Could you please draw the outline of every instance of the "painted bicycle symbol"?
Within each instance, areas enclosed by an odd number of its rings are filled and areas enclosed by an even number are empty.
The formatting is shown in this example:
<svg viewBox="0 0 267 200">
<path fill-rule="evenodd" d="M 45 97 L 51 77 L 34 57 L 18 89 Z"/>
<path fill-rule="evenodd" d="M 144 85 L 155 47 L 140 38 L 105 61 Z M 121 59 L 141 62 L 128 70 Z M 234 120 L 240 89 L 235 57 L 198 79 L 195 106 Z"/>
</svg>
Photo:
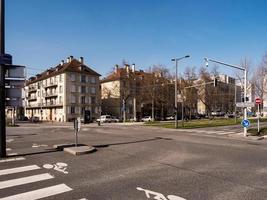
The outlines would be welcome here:
<svg viewBox="0 0 267 200">
<path fill-rule="evenodd" d="M 144 191 L 146 195 L 147 198 L 150 199 L 150 197 L 156 200 L 187 200 L 183 198 L 178 196 L 172 195 L 168 195 L 166 198 L 163 194 L 149 190 L 144 189 L 140 187 L 135 188 L 140 191 Z"/>
<path fill-rule="evenodd" d="M 57 171 L 61 172 L 65 174 L 68 174 L 68 171 L 66 171 L 68 165 L 65 163 L 59 162 L 55 164 L 45 164 L 44 163 L 43 168 L 48 169 L 53 169 Z"/>
</svg>

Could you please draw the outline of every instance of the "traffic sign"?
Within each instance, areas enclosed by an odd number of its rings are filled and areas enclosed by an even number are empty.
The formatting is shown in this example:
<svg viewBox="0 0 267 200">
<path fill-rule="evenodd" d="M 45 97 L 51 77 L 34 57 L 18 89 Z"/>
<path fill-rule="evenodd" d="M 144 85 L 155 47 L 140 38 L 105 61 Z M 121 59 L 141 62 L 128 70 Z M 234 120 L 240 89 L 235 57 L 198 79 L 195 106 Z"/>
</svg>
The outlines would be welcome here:
<svg viewBox="0 0 267 200">
<path fill-rule="evenodd" d="M 261 104 L 261 100 L 258 96 L 255 100 L 256 105 L 257 104 Z"/>
<path fill-rule="evenodd" d="M 250 121 L 246 119 L 247 120 L 242 120 L 241 125 L 245 128 L 249 127 L 250 125 Z"/>
<path fill-rule="evenodd" d="M 254 102 L 239 102 L 235 104 L 237 105 L 235 106 L 240 107 L 254 107 L 255 106 Z"/>
</svg>

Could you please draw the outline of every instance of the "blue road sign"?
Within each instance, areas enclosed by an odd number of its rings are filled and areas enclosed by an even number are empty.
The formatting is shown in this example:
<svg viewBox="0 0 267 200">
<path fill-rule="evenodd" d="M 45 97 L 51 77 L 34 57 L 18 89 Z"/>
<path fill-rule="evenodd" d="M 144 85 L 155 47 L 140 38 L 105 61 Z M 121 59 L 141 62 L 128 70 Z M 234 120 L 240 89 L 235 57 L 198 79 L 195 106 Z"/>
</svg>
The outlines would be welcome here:
<svg viewBox="0 0 267 200">
<path fill-rule="evenodd" d="M 246 128 L 250 126 L 250 121 L 248 120 L 242 120 L 241 125 Z"/>
</svg>

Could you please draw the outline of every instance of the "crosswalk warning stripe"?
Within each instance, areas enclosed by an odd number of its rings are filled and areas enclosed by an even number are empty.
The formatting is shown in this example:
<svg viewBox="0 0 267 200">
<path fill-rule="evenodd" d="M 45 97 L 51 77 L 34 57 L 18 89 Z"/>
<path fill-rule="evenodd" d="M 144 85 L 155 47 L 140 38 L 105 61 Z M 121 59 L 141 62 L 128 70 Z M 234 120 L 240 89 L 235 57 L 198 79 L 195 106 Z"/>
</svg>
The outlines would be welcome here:
<svg viewBox="0 0 267 200">
<path fill-rule="evenodd" d="M 40 169 L 40 167 L 36 165 L 30 165 L 28 166 L 19 167 L 15 168 L 11 168 L 2 170 L 0 170 L 0 176 L 3 175 L 13 174 L 16 173 L 28 171 L 39 169 Z"/>
<path fill-rule="evenodd" d="M 45 180 L 54 178 L 54 177 L 47 173 L 45 173 L 43 174 L 35 175 L 21 178 L 13 179 L 5 181 L 1 181 L 0 184 L 0 189 L 2 189 L 15 186 L 31 183 Z"/>
<path fill-rule="evenodd" d="M 27 192 L 18 194 L 15 195 L 2 198 L 0 200 L 35 200 L 51 196 L 59 194 L 70 191 L 73 189 L 64 184 L 59 184 L 57 185 L 48 187 L 40 189 Z"/>
</svg>

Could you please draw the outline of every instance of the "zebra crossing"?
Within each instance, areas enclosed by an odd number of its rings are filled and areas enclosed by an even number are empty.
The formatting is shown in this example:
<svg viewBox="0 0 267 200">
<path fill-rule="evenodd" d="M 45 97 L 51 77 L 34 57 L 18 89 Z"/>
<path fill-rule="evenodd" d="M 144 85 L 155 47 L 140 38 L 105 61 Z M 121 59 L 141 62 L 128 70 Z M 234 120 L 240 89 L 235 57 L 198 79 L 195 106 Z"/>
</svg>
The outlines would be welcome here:
<svg viewBox="0 0 267 200">
<path fill-rule="evenodd" d="M 43 185 L 47 186 L 37 189 L 28 191 L 24 191 L 21 193 L 16 194 L 16 187 L 23 186 L 27 184 L 27 186 L 31 186 L 30 184 L 34 185 L 37 183 L 42 182 L 42 183 L 48 180 L 54 179 L 55 177 L 48 173 L 43 173 L 43 168 L 37 165 L 28 165 L 24 166 L 21 166 L 13 168 L 9 168 L 0 170 L 0 177 L 2 181 L 0 181 L 0 200 L 35 200 L 47 197 L 52 197 L 56 195 L 62 194 L 74 190 L 66 184 L 61 183 L 54 185 L 47 185 L 52 183 L 50 182 Z M 12 194 L 9 196 L 4 196 L 9 188 L 9 194 L 12 190 Z M 29 173 L 34 173 L 34 175 L 29 175 Z M 24 173 L 28 174 L 26 177 Z M 16 178 L 11 178 L 15 176 L 15 174 Z M 9 180 L 6 180 L 6 176 L 7 178 Z"/>
<path fill-rule="evenodd" d="M 179 131 L 191 133 L 195 133 L 209 135 L 225 136 L 227 136 L 232 135 L 230 136 L 236 135 L 236 136 L 244 134 L 242 133 L 236 132 L 224 130 L 209 130 L 193 129 L 182 129 L 182 130 L 180 129 Z"/>
</svg>

